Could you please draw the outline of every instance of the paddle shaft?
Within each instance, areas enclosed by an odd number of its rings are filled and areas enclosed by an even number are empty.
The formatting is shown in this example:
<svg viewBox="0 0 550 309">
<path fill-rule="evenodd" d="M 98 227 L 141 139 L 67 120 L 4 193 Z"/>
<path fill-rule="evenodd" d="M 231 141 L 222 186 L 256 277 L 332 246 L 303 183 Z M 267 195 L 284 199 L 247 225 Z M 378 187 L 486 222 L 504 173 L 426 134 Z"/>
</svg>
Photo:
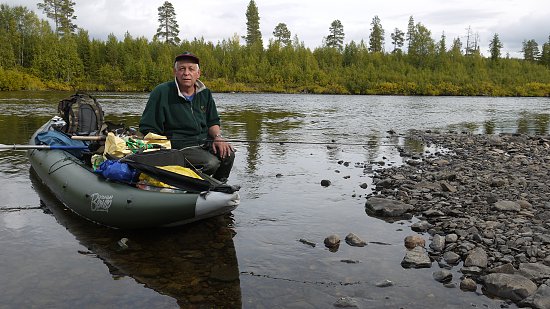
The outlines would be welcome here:
<svg viewBox="0 0 550 309">
<path fill-rule="evenodd" d="M 31 149 L 48 150 L 52 150 L 56 149 L 65 150 L 84 149 L 88 149 L 88 146 L 82 145 L 84 146 L 79 146 L 57 145 L 16 145 L 18 144 L 8 145 L 0 144 L 0 151 L 3 150 L 27 150 Z"/>
<path fill-rule="evenodd" d="M 229 139 L 225 139 L 226 142 L 237 143 L 272 144 L 293 144 L 316 145 L 345 145 L 360 146 L 377 145 L 377 142 L 365 143 L 353 143 L 331 142 L 316 142 L 294 141 L 271 141 L 251 140 Z M 107 138 L 104 136 L 73 136 L 71 138 L 75 140 L 101 141 Z M 178 140 L 181 139 L 176 139 L 156 138 L 148 139 L 142 138 L 143 140 L 152 141 Z M 382 144 L 379 146 L 396 146 L 398 145 L 392 144 Z M 209 139 L 204 141 L 206 142 L 213 141 Z"/>
</svg>

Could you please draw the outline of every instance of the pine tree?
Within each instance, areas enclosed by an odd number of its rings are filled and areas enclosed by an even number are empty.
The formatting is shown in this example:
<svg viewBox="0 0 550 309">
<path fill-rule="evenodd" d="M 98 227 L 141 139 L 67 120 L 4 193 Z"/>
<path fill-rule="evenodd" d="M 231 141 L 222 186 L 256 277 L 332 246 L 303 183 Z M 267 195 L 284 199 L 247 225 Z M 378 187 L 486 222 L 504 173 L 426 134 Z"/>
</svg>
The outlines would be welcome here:
<svg viewBox="0 0 550 309">
<path fill-rule="evenodd" d="M 412 14 L 409 18 L 406 36 L 406 41 L 407 39 L 408 44 L 407 48 L 409 49 L 411 48 L 411 44 L 414 39 L 416 29 L 415 26 L 413 17 Z"/>
<path fill-rule="evenodd" d="M 540 55 L 538 44 L 535 40 L 531 39 L 532 40 L 523 41 L 523 46 L 522 51 L 524 55 L 524 59 L 528 61 L 533 61 L 533 62 L 538 60 Z"/>
<path fill-rule="evenodd" d="M 287 46 L 291 45 L 291 33 L 288 29 L 286 24 L 284 23 L 279 23 L 275 28 L 273 34 L 275 38 L 275 41 L 283 44 Z"/>
<path fill-rule="evenodd" d="M 460 39 L 461 38 L 455 38 L 449 51 L 449 54 L 452 59 L 457 60 L 461 58 L 462 56 L 462 43 Z"/>
<path fill-rule="evenodd" d="M 60 31 L 62 35 L 74 34 L 77 27 L 73 22 L 77 18 L 74 14 L 74 7 L 76 3 L 70 0 L 62 0 L 61 2 L 60 11 L 61 15 L 60 22 Z"/>
<path fill-rule="evenodd" d="M 434 41 L 431 37 L 431 32 L 425 26 L 420 23 L 418 23 L 415 28 L 414 32 L 415 34 L 413 38 L 410 43 L 408 54 L 411 58 L 414 64 L 421 66 L 425 65 L 427 61 L 431 60 L 431 55 L 433 54 L 435 49 L 435 45 Z"/>
<path fill-rule="evenodd" d="M 446 54 L 446 36 L 444 32 L 443 32 L 441 36 L 441 38 L 437 45 L 437 52 L 439 55 L 443 55 Z"/>
<path fill-rule="evenodd" d="M 54 21 L 55 27 L 55 31 L 57 34 L 60 24 L 60 12 L 61 0 L 43 0 L 43 2 L 36 5 L 40 9 L 45 13 L 47 17 L 53 19 Z"/>
<path fill-rule="evenodd" d="M 544 43 L 542 47 L 542 50 L 540 58 L 541 63 L 545 65 L 550 68 L 550 37 L 549 35 L 548 42 Z"/>
<path fill-rule="evenodd" d="M 381 53 L 384 52 L 384 35 L 385 31 L 382 27 L 380 20 L 378 16 L 375 16 L 372 21 L 371 24 L 372 25 L 369 42 L 369 51 L 373 52 L 377 52 Z"/>
<path fill-rule="evenodd" d="M 491 55 L 491 59 L 496 62 L 501 56 L 501 50 L 503 47 L 503 45 L 499 38 L 498 34 L 495 33 L 489 45 L 489 51 Z"/>
<path fill-rule="evenodd" d="M 401 49 L 404 44 L 404 32 L 397 28 L 395 28 L 393 33 L 391 33 L 392 45 L 393 43 L 394 48 L 392 52 L 394 53 L 399 52 L 399 53 L 403 51 Z"/>
<path fill-rule="evenodd" d="M 164 39 L 164 42 L 172 44 L 177 44 L 181 41 L 178 36 L 179 34 L 179 27 L 176 20 L 176 14 L 173 6 L 169 1 L 165 1 L 163 5 L 158 8 L 158 16 L 159 26 L 156 33 L 155 38 Z"/>
<path fill-rule="evenodd" d="M 325 45 L 330 48 L 334 48 L 340 51 L 342 51 L 343 47 L 343 43 L 345 35 L 343 26 L 340 20 L 334 20 L 331 24 L 330 28 L 329 29 L 329 34 L 325 39 Z"/>
<path fill-rule="evenodd" d="M 258 9 L 254 0 L 251 0 L 247 8 L 246 15 L 247 21 L 246 26 L 247 24 L 247 34 L 245 38 L 247 45 L 249 46 L 257 44 L 263 47 L 262 35 L 261 35 L 259 19 L 260 20 Z"/>
<path fill-rule="evenodd" d="M 76 18 L 74 15 L 74 8 L 75 2 L 68 0 L 43 0 L 43 2 L 37 4 L 37 7 L 45 13 L 47 17 L 54 20 L 55 28 L 55 33 L 62 36 L 74 33 L 77 27 L 73 22 Z"/>
</svg>

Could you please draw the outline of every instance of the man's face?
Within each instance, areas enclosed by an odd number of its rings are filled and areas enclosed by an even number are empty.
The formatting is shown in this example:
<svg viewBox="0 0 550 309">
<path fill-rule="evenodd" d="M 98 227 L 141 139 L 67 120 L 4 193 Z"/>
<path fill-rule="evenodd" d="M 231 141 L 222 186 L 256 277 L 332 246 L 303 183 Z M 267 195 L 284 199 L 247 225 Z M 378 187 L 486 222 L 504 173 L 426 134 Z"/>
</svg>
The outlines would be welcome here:
<svg viewBox="0 0 550 309">
<path fill-rule="evenodd" d="M 174 71 L 175 76 L 180 86 L 187 87 L 192 87 L 200 76 L 200 70 L 198 64 L 191 62 L 188 60 L 181 60 L 176 62 L 175 66 Z"/>
</svg>

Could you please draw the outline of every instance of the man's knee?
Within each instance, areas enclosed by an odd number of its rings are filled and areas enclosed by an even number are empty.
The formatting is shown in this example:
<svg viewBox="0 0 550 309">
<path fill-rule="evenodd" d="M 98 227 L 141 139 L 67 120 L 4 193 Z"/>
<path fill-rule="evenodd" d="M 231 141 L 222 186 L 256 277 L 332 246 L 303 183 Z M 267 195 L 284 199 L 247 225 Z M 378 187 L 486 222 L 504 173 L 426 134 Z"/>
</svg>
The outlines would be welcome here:
<svg viewBox="0 0 550 309">
<path fill-rule="evenodd" d="M 205 160 L 203 164 L 203 170 L 206 174 L 211 175 L 217 171 L 221 164 L 221 162 L 215 155 L 211 155 L 206 157 Z"/>
</svg>

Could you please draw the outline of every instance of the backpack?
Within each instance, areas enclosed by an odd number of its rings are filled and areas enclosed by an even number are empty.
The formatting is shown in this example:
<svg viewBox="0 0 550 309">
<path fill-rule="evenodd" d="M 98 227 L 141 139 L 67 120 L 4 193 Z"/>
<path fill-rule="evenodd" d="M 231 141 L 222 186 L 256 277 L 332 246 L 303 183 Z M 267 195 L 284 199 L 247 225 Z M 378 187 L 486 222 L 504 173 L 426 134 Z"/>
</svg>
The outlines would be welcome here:
<svg viewBox="0 0 550 309">
<path fill-rule="evenodd" d="M 77 93 L 68 98 L 61 100 L 58 105 L 58 110 L 59 114 L 64 120 L 66 124 L 60 130 L 64 132 L 73 135 L 89 135 L 98 134 L 100 131 L 104 121 L 104 113 L 101 107 L 95 98 L 85 93 Z"/>
</svg>

